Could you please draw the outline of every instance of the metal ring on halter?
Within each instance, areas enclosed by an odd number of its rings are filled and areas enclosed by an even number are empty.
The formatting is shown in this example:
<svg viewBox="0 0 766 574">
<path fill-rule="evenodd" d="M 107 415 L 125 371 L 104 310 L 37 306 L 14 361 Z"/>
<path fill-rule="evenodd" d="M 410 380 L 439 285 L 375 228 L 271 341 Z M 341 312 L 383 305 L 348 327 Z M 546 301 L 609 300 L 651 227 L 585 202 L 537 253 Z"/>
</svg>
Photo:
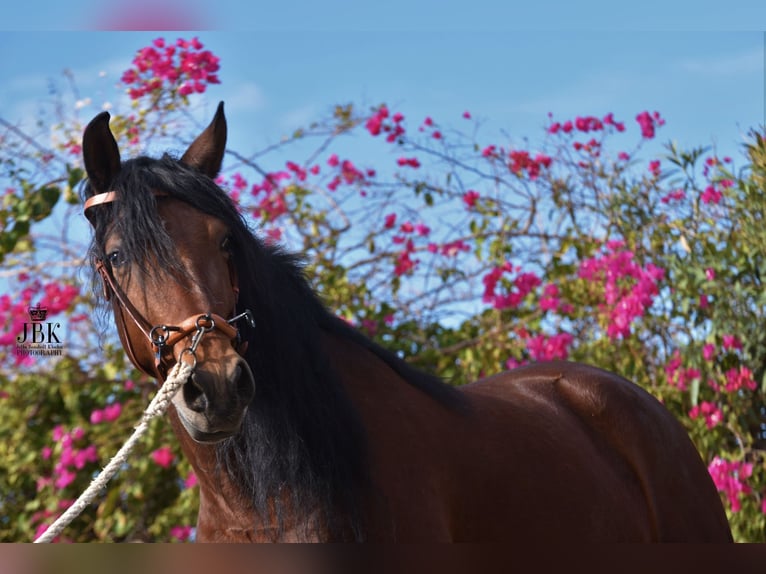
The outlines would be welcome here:
<svg viewBox="0 0 766 574">
<path fill-rule="evenodd" d="M 196 321 L 195 325 L 198 331 L 205 332 L 209 332 L 215 329 L 215 321 L 210 314 L 205 314 L 199 316 Z M 201 320 L 209 321 L 210 325 L 208 328 L 200 324 Z"/>
<path fill-rule="evenodd" d="M 171 329 L 165 325 L 159 325 L 153 327 L 150 332 L 149 337 L 153 345 L 160 347 L 164 345 L 167 340 L 167 335 Z M 156 331 L 162 331 L 165 333 L 162 335 L 157 335 Z"/>
<path fill-rule="evenodd" d="M 190 364 L 192 371 L 196 369 L 197 363 L 197 359 L 195 351 L 191 347 L 187 347 L 182 350 L 178 358 L 178 362 L 182 361 L 185 353 L 187 353 L 191 356 L 193 360 Z"/>
</svg>

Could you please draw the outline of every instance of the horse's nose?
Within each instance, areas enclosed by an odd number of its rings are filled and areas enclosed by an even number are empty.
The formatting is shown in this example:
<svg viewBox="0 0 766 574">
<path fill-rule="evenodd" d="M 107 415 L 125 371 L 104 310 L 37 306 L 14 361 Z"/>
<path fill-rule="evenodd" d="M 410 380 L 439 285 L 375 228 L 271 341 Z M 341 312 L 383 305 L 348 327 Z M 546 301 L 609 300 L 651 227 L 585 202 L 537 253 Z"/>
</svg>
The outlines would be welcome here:
<svg viewBox="0 0 766 574">
<path fill-rule="evenodd" d="M 201 369 L 194 372 L 182 389 L 184 402 L 190 410 L 199 413 L 240 408 L 249 404 L 254 395 L 255 386 L 252 374 L 244 359 L 239 358 L 236 362 L 227 369 L 223 376 L 224 384 L 220 384 L 221 376 Z"/>
<path fill-rule="evenodd" d="M 249 405 L 255 394 L 255 382 L 251 370 L 244 359 L 239 359 L 234 366 L 232 378 L 235 382 L 235 388 L 240 404 Z"/>
<path fill-rule="evenodd" d="M 191 410 L 198 413 L 202 413 L 207 409 L 208 401 L 205 391 L 205 387 L 209 387 L 209 383 L 205 384 L 204 380 L 209 377 L 209 374 L 199 371 L 195 371 L 189 379 L 183 386 L 182 391 L 185 404 Z"/>
</svg>

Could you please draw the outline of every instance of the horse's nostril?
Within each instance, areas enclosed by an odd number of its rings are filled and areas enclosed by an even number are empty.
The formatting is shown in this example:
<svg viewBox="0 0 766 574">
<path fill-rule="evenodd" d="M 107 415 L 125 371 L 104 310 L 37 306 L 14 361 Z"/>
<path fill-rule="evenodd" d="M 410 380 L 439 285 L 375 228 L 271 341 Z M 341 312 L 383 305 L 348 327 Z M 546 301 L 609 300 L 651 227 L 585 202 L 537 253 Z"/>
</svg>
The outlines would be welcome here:
<svg viewBox="0 0 766 574">
<path fill-rule="evenodd" d="M 246 366 L 244 368 L 238 364 L 234 373 L 234 378 L 236 382 L 236 389 L 238 397 L 247 404 L 251 401 L 255 391 L 255 386 L 251 372 Z"/>
<path fill-rule="evenodd" d="M 195 375 L 192 376 L 183 387 L 182 389 L 184 401 L 190 410 L 200 413 L 204 412 L 207 407 L 208 402 L 204 392 L 200 385 L 195 380 Z"/>
</svg>

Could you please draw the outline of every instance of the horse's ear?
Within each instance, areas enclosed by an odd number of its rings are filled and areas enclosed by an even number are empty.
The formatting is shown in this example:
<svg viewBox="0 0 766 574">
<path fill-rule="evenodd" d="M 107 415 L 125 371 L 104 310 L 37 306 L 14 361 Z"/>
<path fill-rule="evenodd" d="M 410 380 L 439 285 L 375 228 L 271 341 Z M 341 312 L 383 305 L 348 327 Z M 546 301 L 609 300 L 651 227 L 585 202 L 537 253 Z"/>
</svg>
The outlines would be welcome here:
<svg viewBox="0 0 766 574">
<path fill-rule="evenodd" d="M 180 160 L 187 165 L 194 168 L 213 179 L 217 176 L 221 168 L 227 137 L 227 127 L 223 102 L 220 102 L 212 122 L 194 141 Z"/>
<path fill-rule="evenodd" d="M 82 148 L 84 164 L 93 194 L 106 192 L 111 182 L 120 170 L 121 165 L 119 149 L 109 126 L 110 116 L 108 112 L 101 112 L 89 123 L 84 132 Z"/>
</svg>

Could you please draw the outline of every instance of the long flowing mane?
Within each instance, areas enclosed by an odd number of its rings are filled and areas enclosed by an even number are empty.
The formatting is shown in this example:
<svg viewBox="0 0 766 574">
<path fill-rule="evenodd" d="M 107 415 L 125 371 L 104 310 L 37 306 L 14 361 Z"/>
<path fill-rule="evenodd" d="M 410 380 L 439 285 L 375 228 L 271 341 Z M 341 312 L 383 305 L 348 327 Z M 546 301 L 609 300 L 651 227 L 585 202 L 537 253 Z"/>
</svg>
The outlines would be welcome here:
<svg viewBox="0 0 766 574">
<path fill-rule="evenodd" d="M 306 279 L 300 259 L 276 246 L 265 244 L 255 236 L 229 196 L 209 178 L 166 154 L 160 159 L 141 157 L 125 161 L 110 187 L 118 194 L 118 200 L 98 211 L 92 220 L 95 232 L 89 255 L 104 258 L 104 238 L 112 227 L 120 234 L 124 250 L 150 273 L 182 273 L 170 239 L 157 212 L 157 202 L 166 200 L 152 193 L 158 190 L 226 223 L 233 239 L 231 247 L 240 289 L 239 308 L 253 311 L 256 327 L 242 332 L 249 344 L 245 358 L 255 376 L 256 392 L 240 433 L 217 446 L 219 465 L 239 484 L 257 514 L 270 524 L 274 518 L 281 529 L 285 518 L 294 511 L 307 514 L 306 533 L 320 528 L 333 538 L 364 539 L 363 511 L 359 503 L 360 490 L 369 486 L 366 439 L 362 425 L 321 344 L 323 332 L 337 335 L 368 349 L 409 384 L 450 408 L 464 408 L 463 397 L 456 389 L 412 367 L 396 355 L 377 345 L 327 310 Z M 85 186 L 84 197 L 93 193 Z M 94 273 L 94 284 L 100 283 Z"/>
</svg>

